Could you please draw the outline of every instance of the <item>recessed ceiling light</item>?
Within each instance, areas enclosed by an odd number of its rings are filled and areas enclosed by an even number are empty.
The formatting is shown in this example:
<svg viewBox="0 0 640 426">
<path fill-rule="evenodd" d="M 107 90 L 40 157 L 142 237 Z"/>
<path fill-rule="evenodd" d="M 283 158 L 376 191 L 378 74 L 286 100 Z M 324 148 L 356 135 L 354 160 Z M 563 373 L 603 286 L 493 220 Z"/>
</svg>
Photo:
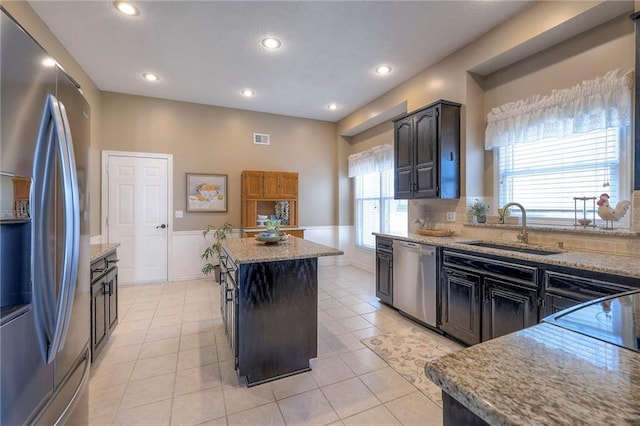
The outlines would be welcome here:
<svg viewBox="0 0 640 426">
<path fill-rule="evenodd" d="M 382 65 L 380 66 L 379 66 L 375 69 L 376 73 L 384 75 L 390 73 L 392 69 L 390 66 L 386 65 Z"/>
<path fill-rule="evenodd" d="M 51 57 L 47 57 L 42 61 L 42 65 L 46 67 L 53 67 L 56 65 L 56 61 L 52 58 Z"/>
<path fill-rule="evenodd" d="M 122 13 L 128 16 L 137 16 L 139 13 L 138 9 L 132 4 L 126 1 L 115 1 L 113 4 L 116 9 Z"/>
<path fill-rule="evenodd" d="M 255 92 L 253 90 L 249 89 L 243 89 L 241 92 L 242 95 L 246 97 L 251 97 L 255 95 Z"/>
<path fill-rule="evenodd" d="M 261 43 L 265 48 L 270 49 L 276 49 L 280 47 L 282 42 L 278 39 L 273 37 L 268 37 L 263 39 Z"/>
<path fill-rule="evenodd" d="M 331 110 L 337 110 L 339 107 L 340 106 L 336 103 L 332 103 L 328 105 L 328 108 Z"/>
<path fill-rule="evenodd" d="M 155 74 L 146 72 L 141 75 L 147 80 L 150 81 L 154 81 L 154 82 L 159 80 L 159 77 Z"/>
</svg>

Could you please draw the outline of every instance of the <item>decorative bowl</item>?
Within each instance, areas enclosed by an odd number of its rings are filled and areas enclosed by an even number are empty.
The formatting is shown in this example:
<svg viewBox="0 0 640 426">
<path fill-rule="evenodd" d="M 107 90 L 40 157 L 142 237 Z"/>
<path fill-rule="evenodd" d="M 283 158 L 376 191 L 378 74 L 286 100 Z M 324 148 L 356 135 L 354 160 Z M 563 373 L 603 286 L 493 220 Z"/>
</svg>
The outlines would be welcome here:
<svg viewBox="0 0 640 426">
<path fill-rule="evenodd" d="M 263 242 L 267 244 L 271 244 L 287 240 L 289 236 L 288 234 L 263 232 L 255 236 L 257 241 Z"/>
<path fill-rule="evenodd" d="M 281 236 L 278 234 L 273 234 L 265 232 L 261 232 L 263 233 L 256 235 L 256 240 L 266 243 L 276 243 L 280 241 L 281 241 Z"/>
</svg>

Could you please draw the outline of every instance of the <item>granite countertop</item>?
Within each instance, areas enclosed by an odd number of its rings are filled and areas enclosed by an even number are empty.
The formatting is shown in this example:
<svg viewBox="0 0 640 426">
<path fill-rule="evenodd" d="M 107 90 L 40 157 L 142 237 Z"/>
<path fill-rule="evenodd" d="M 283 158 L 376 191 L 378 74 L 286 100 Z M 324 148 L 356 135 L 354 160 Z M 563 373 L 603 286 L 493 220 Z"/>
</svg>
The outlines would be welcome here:
<svg viewBox="0 0 640 426">
<path fill-rule="evenodd" d="M 92 262 L 101 258 L 105 256 L 111 252 L 116 250 L 116 248 L 120 246 L 119 242 L 114 244 L 90 244 L 90 261 Z"/>
<path fill-rule="evenodd" d="M 400 235 L 374 233 L 374 235 L 395 239 L 475 252 L 482 254 L 494 255 L 552 265 L 562 266 L 636 278 L 640 279 L 640 263 L 636 257 L 575 251 L 564 251 L 551 247 L 541 247 L 530 244 L 526 245 L 514 243 L 505 243 L 514 246 L 523 246 L 531 248 L 542 248 L 563 251 L 559 254 L 545 255 L 539 255 L 474 246 L 463 244 L 463 242 L 478 241 L 473 238 L 457 236 L 447 237 L 427 237 L 416 234 Z"/>
<path fill-rule="evenodd" d="M 429 362 L 425 367 L 426 376 L 463 405 L 490 424 L 512 425 L 591 424 L 640 424 L 640 354 L 636 352 L 553 325 L 543 323 L 518 332 L 485 342 Z"/>
<path fill-rule="evenodd" d="M 330 247 L 292 236 L 289 236 L 288 240 L 279 242 L 276 244 L 267 244 L 260 242 L 253 238 L 231 238 L 223 240 L 222 244 L 227 252 L 235 262 L 240 264 L 247 263 L 256 263 L 288 260 L 340 255 L 344 254 L 343 251 Z"/>
</svg>

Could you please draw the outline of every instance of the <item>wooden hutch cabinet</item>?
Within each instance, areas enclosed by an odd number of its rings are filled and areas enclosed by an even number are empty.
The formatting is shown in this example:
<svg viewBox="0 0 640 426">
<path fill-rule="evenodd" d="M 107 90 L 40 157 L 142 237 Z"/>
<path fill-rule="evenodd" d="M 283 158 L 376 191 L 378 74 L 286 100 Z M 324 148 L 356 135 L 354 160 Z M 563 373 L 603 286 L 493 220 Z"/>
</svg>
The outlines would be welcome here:
<svg viewBox="0 0 640 426">
<path fill-rule="evenodd" d="M 243 171 L 241 176 L 242 194 L 242 227 L 245 231 L 246 236 L 255 235 L 258 231 L 251 231 L 260 228 L 257 219 L 258 215 L 270 216 L 276 214 L 278 202 L 288 202 L 288 220 L 283 219 L 282 228 L 291 235 L 303 238 L 303 230 L 286 228 L 298 228 L 298 173 L 292 172 L 260 171 Z"/>
</svg>

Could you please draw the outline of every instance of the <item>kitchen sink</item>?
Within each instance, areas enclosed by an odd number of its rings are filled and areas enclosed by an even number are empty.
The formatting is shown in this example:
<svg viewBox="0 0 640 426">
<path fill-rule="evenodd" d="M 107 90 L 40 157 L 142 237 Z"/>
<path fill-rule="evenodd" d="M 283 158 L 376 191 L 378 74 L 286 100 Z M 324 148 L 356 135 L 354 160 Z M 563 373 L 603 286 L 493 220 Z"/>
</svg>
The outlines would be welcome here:
<svg viewBox="0 0 640 426">
<path fill-rule="evenodd" d="M 513 245 L 496 243 L 481 241 L 470 241 L 468 242 L 462 242 L 461 244 L 494 249 L 524 253 L 540 255 L 550 255 L 563 253 L 563 251 L 533 247 L 529 247 L 521 245 Z"/>
</svg>

